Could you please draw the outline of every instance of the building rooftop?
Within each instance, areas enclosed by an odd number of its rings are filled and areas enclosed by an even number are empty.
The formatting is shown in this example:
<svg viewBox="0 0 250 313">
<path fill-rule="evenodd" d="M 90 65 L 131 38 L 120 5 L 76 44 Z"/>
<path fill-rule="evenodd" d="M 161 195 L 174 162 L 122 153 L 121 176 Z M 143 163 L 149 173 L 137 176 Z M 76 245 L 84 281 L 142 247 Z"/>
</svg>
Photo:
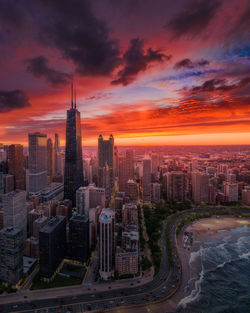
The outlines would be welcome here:
<svg viewBox="0 0 250 313">
<path fill-rule="evenodd" d="M 113 218 L 114 218 L 115 212 L 111 209 L 107 208 L 103 208 L 101 212 L 99 220 L 102 221 L 100 220 L 105 221 L 107 221 Z"/>
<path fill-rule="evenodd" d="M 3 234 L 13 235 L 13 236 L 18 234 L 18 232 L 19 234 L 21 230 L 19 228 L 15 227 L 6 227 L 2 229 L 1 228 L 0 233 Z"/>
<path fill-rule="evenodd" d="M 78 214 L 74 214 L 70 219 L 70 221 L 83 221 L 84 222 L 88 220 L 88 217 L 84 215 Z"/>
<path fill-rule="evenodd" d="M 61 221 L 66 220 L 66 217 L 64 216 L 58 216 L 60 215 L 53 217 L 48 223 L 41 228 L 40 232 L 45 233 L 50 233 Z"/>
</svg>

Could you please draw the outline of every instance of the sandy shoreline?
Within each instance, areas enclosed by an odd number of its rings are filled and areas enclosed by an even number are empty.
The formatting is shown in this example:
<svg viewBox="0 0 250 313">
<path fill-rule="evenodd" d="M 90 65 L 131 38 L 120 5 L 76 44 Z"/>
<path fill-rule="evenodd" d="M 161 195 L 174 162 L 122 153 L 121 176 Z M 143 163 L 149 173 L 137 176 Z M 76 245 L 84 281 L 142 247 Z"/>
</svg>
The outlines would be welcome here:
<svg viewBox="0 0 250 313">
<path fill-rule="evenodd" d="M 197 277 L 197 270 L 192 269 L 189 262 L 191 253 L 199 251 L 201 246 L 205 241 L 209 241 L 210 237 L 223 240 L 229 233 L 233 229 L 240 228 L 246 225 L 250 226 L 250 219 L 246 218 L 228 217 L 221 216 L 219 217 L 212 217 L 195 221 L 185 226 L 178 237 L 178 247 L 179 255 L 181 260 L 182 268 L 182 279 L 180 287 L 178 291 L 171 300 L 171 309 L 176 309 L 180 301 L 186 297 L 188 297 L 193 289 L 195 288 L 194 284 Z M 188 249 L 183 248 L 183 244 L 184 232 L 193 232 L 193 242 L 192 246 Z M 196 274 L 196 279 L 192 279 Z"/>
</svg>

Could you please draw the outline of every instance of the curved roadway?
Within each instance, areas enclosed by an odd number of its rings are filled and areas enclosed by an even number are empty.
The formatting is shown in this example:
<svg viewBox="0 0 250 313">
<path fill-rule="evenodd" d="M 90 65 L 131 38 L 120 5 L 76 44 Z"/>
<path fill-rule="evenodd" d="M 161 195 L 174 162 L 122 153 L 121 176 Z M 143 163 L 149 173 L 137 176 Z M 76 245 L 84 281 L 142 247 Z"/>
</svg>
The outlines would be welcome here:
<svg viewBox="0 0 250 313">
<path fill-rule="evenodd" d="M 40 312 L 56 313 L 96 311 L 101 312 L 107 309 L 112 310 L 112 308 L 137 306 L 142 306 L 151 302 L 159 302 L 165 300 L 173 295 L 178 289 L 181 279 L 181 267 L 178 255 L 176 241 L 176 229 L 181 219 L 196 213 L 205 213 L 209 210 L 191 210 L 183 212 L 175 219 L 170 228 L 170 238 L 174 263 L 170 268 L 166 248 L 166 224 L 169 218 L 165 222 L 164 220 L 160 242 L 162 249 L 162 258 L 160 270 L 151 282 L 136 287 L 132 287 L 124 289 L 118 289 L 92 293 L 90 292 L 77 295 L 72 294 L 71 287 L 64 288 L 68 292 L 66 297 L 57 297 L 46 299 L 25 299 L 16 303 L 7 303 L 0 306 L 0 312 L 31 312 L 42 313 Z M 41 294 L 44 292 L 49 292 L 49 290 L 40 290 Z M 81 288 L 81 286 L 76 287 Z"/>
</svg>

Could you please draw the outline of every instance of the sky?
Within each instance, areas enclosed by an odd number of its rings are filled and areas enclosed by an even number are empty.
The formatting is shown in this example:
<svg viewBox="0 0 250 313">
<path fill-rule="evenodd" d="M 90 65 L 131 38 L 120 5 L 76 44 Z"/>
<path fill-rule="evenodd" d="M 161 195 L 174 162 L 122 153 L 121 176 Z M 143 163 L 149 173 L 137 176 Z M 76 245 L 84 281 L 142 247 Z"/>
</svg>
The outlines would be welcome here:
<svg viewBox="0 0 250 313">
<path fill-rule="evenodd" d="M 27 145 L 28 133 L 36 131 L 43 132 L 53 138 L 55 132 L 59 133 L 63 145 L 65 138 L 66 110 L 70 107 L 70 87 L 72 80 L 76 88 L 78 109 L 81 113 L 83 145 L 96 145 L 99 134 L 108 136 L 112 133 L 118 145 L 250 144 L 250 0 L 118 0 L 0 0 L 0 142 L 7 144 L 16 143 Z"/>
</svg>

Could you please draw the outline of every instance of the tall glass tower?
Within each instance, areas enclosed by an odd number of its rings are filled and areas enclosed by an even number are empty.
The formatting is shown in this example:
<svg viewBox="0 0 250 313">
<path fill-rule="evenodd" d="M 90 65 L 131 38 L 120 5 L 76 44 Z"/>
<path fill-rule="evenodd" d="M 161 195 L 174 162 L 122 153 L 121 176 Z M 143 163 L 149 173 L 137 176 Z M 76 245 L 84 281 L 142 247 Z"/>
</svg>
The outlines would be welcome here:
<svg viewBox="0 0 250 313">
<path fill-rule="evenodd" d="M 66 137 L 65 165 L 64 182 L 64 198 L 72 200 L 72 205 L 75 206 L 76 202 L 76 191 L 83 183 L 83 172 L 82 149 L 81 124 L 81 120 L 80 113 L 76 108 L 76 95 L 75 98 L 75 102 L 73 105 L 73 84 L 72 87 L 72 91 L 71 108 L 67 112 Z"/>
</svg>

